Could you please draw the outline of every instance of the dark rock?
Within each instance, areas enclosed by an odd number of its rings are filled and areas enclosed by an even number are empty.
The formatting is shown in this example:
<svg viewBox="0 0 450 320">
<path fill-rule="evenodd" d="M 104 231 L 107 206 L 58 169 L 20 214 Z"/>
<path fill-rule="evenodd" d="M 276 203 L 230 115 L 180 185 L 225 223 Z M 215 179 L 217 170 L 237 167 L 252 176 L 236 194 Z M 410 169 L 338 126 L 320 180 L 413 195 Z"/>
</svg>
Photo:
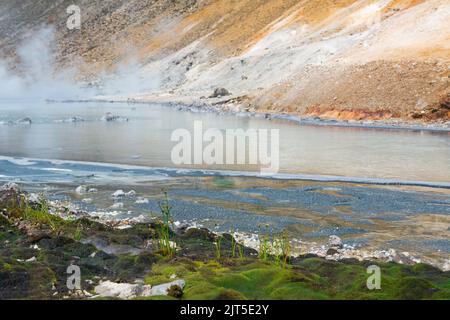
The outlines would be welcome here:
<svg viewBox="0 0 450 320">
<path fill-rule="evenodd" d="M 210 97 L 211 98 L 215 98 L 225 96 L 231 95 L 231 94 L 227 89 L 223 88 L 216 88 L 213 93 Z"/>
<path fill-rule="evenodd" d="M 115 115 L 114 115 L 110 112 L 108 112 L 105 116 L 101 118 L 102 121 L 111 122 L 119 121 L 123 121 L 128 122 L 128 118 L 123 117 Z"/>
<path fill-rule="evenodd" d="M 17 120 L 17 124 L 32 124 L 32 122 L 31 118 L 27 117 Z"/>
<path fill-rule="evenodd" d="M 215 239 L 215 235 L 207 229 L 201 228 L 202 229 L 196 228 L 189 228 L 184 232 L 183 237 L 188 238 L 194 238 L 204 240 L 209 240 L 211 241 Z"/>
<path fill-rule="evenodd" d="M 329 249 L 328 249 L 326 254 L 328 255 L 326 256 L 332 256 L 339 253 L 336 249 L 331 248 Z"/>
</svg>

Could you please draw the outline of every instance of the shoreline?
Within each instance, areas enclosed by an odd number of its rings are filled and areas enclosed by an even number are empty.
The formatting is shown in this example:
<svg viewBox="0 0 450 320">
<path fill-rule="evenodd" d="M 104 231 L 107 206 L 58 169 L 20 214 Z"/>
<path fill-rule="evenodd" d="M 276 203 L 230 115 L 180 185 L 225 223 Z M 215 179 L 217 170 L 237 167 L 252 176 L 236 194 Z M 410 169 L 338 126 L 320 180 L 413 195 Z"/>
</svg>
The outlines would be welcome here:
<svg viewBox="0 0 450 320">
<path fill-rule="evenodd" d="M 48 102 L 77 103 L 83 102 L 85 103 L 98 102 L 109 103 L 146 104 L 158 104 L 174 108 L 176 108 L 181 111 L 200 112 L 209 112 L 224 115 L 229 115 L 241 117 L 251 117 L 264 118 L 268 120 L 280 120 L 307 126 L 318 126 L 386 130 L 396 130 L 423 131 L 439 133 L 450 133 L 450 123 L 424 122 L 415 122 L 398 119 L 386 120 L 352 120 L 324 119 L 317 116 L 306 116 L 284 113 L 276 113 L 264 111 L 251 111 L 244 109 L 240 103 L 235 102 L 242 98 L 241 96 L 230 96 L 219 98 L 210 98 L 198 99 L 187 96 L 172 96 L 165 94 L 160 95 L 146 96 L 142 97 L 136 96 L 99 96 L 89 99 L 75 100 L 53 100 Z"/>
<path fill-rule="evenodd" d="M 385 263 L 394 262 L 399 264 L 412 266 L 423 263 L 430 265 L 445 272 L 450 271 L 450 260 L 443 257 L 439 259 L 435 258 L 431 259 L 423 256 L 416 252 L 402 251 L 389 247 L 373 248 L 349 244 L 336 235 L 330 235 L 327 242 L 323 243 L 292 237 L 288 237 L 291 258 L 297 258 L 312 255 L 330 261 L 340 262 L 354 259 L 360 262 L 381 262 Z M 159 221 L 160 217 L 143 216 L 128 218 L 116 218 L 102 212 L 88 211 L 78 206 L 71 200 L 49 200 L 35 193 L 30 193 L 18 186 L 20 192 L 25 192 L 32 203 L 36 204 L 43 200 L 47 204 L 49 212 L 53 215 L 66 221 L 85 219 L 110 227 L 114 230 L 125 230 Z M 259 233 L 228 230 L 222 231 L 216 231 L 194 220 L 190 221 L 175 221 L 170 222 L 170 228 L 176 235 L 191 230 L 203 230 L 216 237 L 225 237 L 229 235 L 235 239 L 236 243 L 259 254 L 261 250 L 261 244 L 266 242 L 270 249 L 269 254 L 277 255 L 270 250 L 276 250 L 278 233 Z M 115 248 L 107 245 L 103 248 L 101 243 L 97 243 L 98 249 L 103 250 L 111 254 L 118 254 L 123 248 Z M 8 190 L 6 186 L 16 188 L 12 182 L 11 186 L 7 184 L 1 188 Z M 129 247 L 132 251 L 141 249 Z"/>
<path fill-rule="evenodd" d="M 4 299 L 121 299 L 125 300 L 138 299 L 221 300 L 274 299 L 300 300 L 309 299 L 415 299 L 447 299 L 450 294 L 447 285 L 450 278 L 450 260 L 436 262 L 419 258 L 408 252 L 399 252 L 393 249 L 370 251 L 346 245 L 338 236 L 330 236 L 327 243 L 317 248 L 310 247 L 297 253 L 297 247 L 304 248 L 305 244 L 283 232 L 256 236 L 248 236 L 231 232 L 217 233 L 201 226 L 190 226 L 186 223 L 181 224 L 171 219 L 170 206 L 166 214 L 161 207 L 161 217 L 148 218 L 141 221 L 105 219 L 76 208 L 22 191 L 17 184 L 8 184 L 0 187 L 0 234 L 4 245 L 0 248 L 1 280 L 5 285 L 0 288 L 0 297 Z M 374 265 L 389 281 L 383 282 L 382 290 L 374 291 L 367 287 L 368 271 Z M 76 288 L 68 284 L 69 268 L 76 268 L 84 276 Z"/>
</svg>

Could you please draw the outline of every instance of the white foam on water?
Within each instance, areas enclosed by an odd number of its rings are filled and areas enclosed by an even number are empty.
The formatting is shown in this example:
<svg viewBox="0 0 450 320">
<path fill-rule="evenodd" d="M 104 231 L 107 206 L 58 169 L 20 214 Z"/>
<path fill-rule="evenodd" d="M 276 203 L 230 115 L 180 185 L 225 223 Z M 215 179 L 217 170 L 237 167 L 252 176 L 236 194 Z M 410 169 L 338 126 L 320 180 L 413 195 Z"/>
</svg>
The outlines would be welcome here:
<svg viewBox="0 0 450 320">
<path fill-rule="evenodd" d="M 47 171 L 63 172 L 73 172 L 73 170 L 68 169 L 52 168 L 43 168 L 40 170 Z"/>
<path fill-rule="evenodd" d="M 6 160 L 19 165 L 28 165 L 35 164 L 40 161 L 46 161 L 56 165 L 70 164 L 87 165 L 97 167 L 108 167 L 126 170 L 152 170 L 160 172 L 151 175 L 152 178 L 159 179 L 170 179 L 170 174 L 183 176 L 184 175 L 190 175 L 198 173 L 202 176 L 212 176 L 216 175 L 234 177 L 248 177 L 269 179 L 282 180 L 301 180 L 323 182 L 331 182 L 354 183 L 382 185 L 415 186 L 439 188 L 446 188 L 450 189 L 450 182 L 437 182 L 391 179 L 343 176 L 292 173 L 279 173 L 271 175 L 261 175 L 259 171 L 252 172 L 248 171 L 217 170 L 201 169 L 180 168 L 160 167 L 153 167 L 133 165 L 118 164 L 103 162 L 90 162 L 66 160 L 26 158 L 19 158 L 0 156 L 0 160 Z M 103 175 L 100 173 L 95 177 L 111 177 L 111 173 Z M 134 179 L 139 177 L 132 177 L 127 173 L 126 180 Z M 122 177 L 118 176 L 113 179 L 119 179 Z M 143 176 L 147 180 L 150 176 Z"/>
<path fill-rule="evenodd" d="M 30 159 L 24 158 L 8 157 L 4 156 L 0 156 L 0 160 L 2 160 L 10 162 L 17 165 L 24 166 L 32 165 L 36 164 L 36 162 Z"/>
</svg>

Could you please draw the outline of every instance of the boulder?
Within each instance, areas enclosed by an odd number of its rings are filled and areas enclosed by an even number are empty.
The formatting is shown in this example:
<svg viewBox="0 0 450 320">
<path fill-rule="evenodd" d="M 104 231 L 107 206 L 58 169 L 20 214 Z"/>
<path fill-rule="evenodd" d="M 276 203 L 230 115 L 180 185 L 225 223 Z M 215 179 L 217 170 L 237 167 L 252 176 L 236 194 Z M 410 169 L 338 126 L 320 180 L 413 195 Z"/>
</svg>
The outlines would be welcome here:
<svg viewBox="0 0 450 320">
<path fill-rule="evenodd" d="M 140 295 L 141 289 L 142 291 L 142 286 L 138 284 L 121 283 L 117 283 L 110 281 L 103 281 L 99 285 L 95 287 L 95 293 L 103 297 L 114 297 L 122 299 L 131 299 L 135 298 Z"/>
<path fill-rule="evenodd" d="M 185 280 L 177 280 L 172 282 L 155 286 L 153 287 L 149 285 L 136 284 L 124 283 L 117 283 L 110 281 L 105 281 L 96 286 L 94 290 L 95 290 L 96 294 L 102 297 L 114 297 L 122 299 L 132 299 L 138 297 L 163 296 L 171 294 L 173 296 L 179 297 L 182 295 L 182 291 L 185 285 Z"/>
<path fill-rule="evenodd" d="M 231 95 L 231 94 L 227 89 L 223 88 L 216 88 L 213 93 L 210 97 L 211 98 L 215 98 L 225 96 Z"/>
</svg>

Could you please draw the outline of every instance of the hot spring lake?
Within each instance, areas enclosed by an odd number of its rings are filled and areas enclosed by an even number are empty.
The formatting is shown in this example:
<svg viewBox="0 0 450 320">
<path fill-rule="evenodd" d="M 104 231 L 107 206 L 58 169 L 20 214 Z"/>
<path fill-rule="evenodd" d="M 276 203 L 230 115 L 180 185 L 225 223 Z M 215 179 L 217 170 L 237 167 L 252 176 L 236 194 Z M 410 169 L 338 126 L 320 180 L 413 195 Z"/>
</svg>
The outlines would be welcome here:
<svg viewBox="0 0 450 320">
<path fill-rule="evenodd" d="M 450 258 L 450 134 L 446 132 L 368 129 L 364 128 L 309 126 L 282 120 L 269 120 L 265 118 L 185 111 L 170 107 L 157 105 L 108 103 L 57 103 L 1 102 L 0 107 L 0 181 L 15 181 L 31 192 L 45 192 L 50 198 L 70 201 L 87 210 L 119 218 L 158 213 L 157 201 L 163 189 L 169 191 L 175 220 L 184 220 L 222 231 L 239 230 L 246 232 L 258 232 L 263 224 L 275 230 L 287 229 L 294 237 L 320 244 L 331 234 L 340 235 L 345 243 L 376 248 L 392 248 L 413 252 L 424 258 L 441 260 Z M 171 160 L 171 150 L 176 143 L 170 140 L 173 130 L 181 128 L 192 130 L 195 120 L 201 120 L 204 128 L 231 129 L 280 129 L 280 177 L 258 178 L 259 169 L 248 165 L 176 167 Z M 118 189 L 135 190 L 139 199 L 125 199 L 119 208 L 110 195 Z M 76 194 L 75 188 L 81 184 L 98 188 L 97 193 L 83 197 Z M 108 112 L 129 119 L 125 121 L 106 122 L 100 119 Z M 16 123 L 22 118 L 31 118 L 32 124 Z M 394 182 L 401 185 L 385 185 L 384 182 Z M 84 121 L 71 121 L 75 117 Z"/>
</svg>

